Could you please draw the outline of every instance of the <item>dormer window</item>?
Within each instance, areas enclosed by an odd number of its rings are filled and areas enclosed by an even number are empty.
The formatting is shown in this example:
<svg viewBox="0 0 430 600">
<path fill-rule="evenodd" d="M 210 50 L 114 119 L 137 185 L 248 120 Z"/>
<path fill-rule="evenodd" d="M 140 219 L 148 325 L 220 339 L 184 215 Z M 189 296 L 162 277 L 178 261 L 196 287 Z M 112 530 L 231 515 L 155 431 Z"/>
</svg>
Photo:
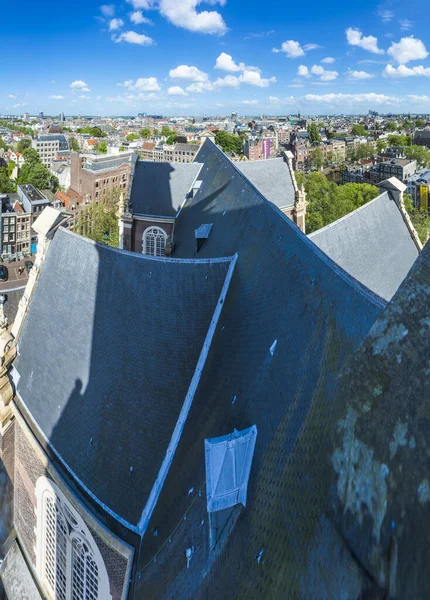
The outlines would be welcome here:
<svg viewBox="0 0 430 600">
<path fill-rule="evenodd" d="M 205 440 L 206 483 L 207 495 L 207 509 L 209 514 L 210 528 L 210 542 L 212 549 L 216 545 L 224 531 L 228 528 L 228 524 L 239 505 L 246 505 L 248 483 L 257 435 L 257 427 L 254 425 L 244 430 L 237 431 L 225 436 Z"/>
<path fill-rule="evenodd" d="M 195 231 L 196 247 L 198 253 L 200 250 L 205 240 L 208 239 L 211 230 L 213 225 L 212 223 L 207 223 L 209 224 L 203 224 L 198 227 Z"/>
</svg>

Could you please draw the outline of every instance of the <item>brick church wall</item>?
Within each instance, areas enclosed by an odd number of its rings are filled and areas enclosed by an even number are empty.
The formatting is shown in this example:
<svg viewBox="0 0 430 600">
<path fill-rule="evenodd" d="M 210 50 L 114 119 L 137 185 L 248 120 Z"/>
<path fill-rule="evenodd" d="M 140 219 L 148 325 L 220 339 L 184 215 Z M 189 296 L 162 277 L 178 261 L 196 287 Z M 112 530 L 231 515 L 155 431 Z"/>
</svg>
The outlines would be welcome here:
<svg viewBox="0 0 430 600">
<path fill-rule="evenodd" d="M 20 538 L 26 549 L 35 569 L 36 565 L 36 533 L 37 529 L 36 514 L 37 503 L 35 493 L 36 483 L 39 477 L 44 476 L 52 479 L 47 469 L 27 438 L 22 428 L 16 422 L 15 427 L 16 438 L 15 453 L 16 457 L 15 464 L 15 490 L 14 497 L 15 519 L 15 526 Z M 94 539 L 104 560 L 110 583 L 110 592 L 113 600 L 121 600 L 128 567 L 128 562 L 126 558 L 107 544 L 91 525 L 82 508 L 74 499 L 58 478 L 54 480 L 72 505 L 84 520 Z"/>
</svg>

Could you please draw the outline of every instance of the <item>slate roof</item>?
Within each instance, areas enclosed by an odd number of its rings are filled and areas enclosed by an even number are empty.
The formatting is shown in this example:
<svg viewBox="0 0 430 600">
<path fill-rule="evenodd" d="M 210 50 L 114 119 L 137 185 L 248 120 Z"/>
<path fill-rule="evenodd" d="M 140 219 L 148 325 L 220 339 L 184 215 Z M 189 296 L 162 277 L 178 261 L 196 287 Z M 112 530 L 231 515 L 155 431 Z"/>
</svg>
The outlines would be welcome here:
<svg viewBox="0 0 430 600">
<path fill-rule="evenodd" d="M 175 217 L 183 204 L 188 193 L 201 168 L 201 164 L 195 163 L 155 163 L 142 160 L 137 161 L 131 191 L 130 202 L 132 210 L 135 214 L 168 217 Z"/>
<path fill-rule="evenodd" d="M 283 158 L 273 158 L 273 159 L 254 161 L 245 161 L 236 163 L 237 168 L 246 176 L 262 195 L 274 204 L 279 208 L 293 207 L 295 200 L 295 192 L 290 171 L 287 164 Z"/>
<path fill-rule="evenodd" d="M 285 215 L 263 197 L 234 165 L 209 139 L 196 157 L 203 165 L 200 190 L 183 207 L 176 225 L 176 257 L 195 256 L 194 230 L 202 223 L 213 222 L 212 229 L 197 257 L 225 256 L 238 251 L 238 259 L 221 316 L 180 443 L 143 543 L 135 598 L 216 598 L 256 600 L 263 598 L 301 598 L 327 600 L 343 595 L 351 598 L 366 579 L 325 515 L 327 498 L 320 468 L 326 456 L 320 452 L 331 416 L 330 401 L 337 388 L 337 376 L 386 304 L 348 275 L 316 247 Z M 240 510 L 232 529 L 212 551 L 209 546 L 208 517 L 206 502 L 204 440 L 256 425 L 258 432 L 245 507 Z M 186 548 L 194 549 L 187 569 Z M 273 355 L 269 351 L 277 339 Z"/>
<path fill-rule="evenodd" d="M 179 261 L 151 258 L 95 244 L 68 231 L 59 229 L 53 239 L 31 301 L 28 314 L 19 339 L 19 356 L 14 366 L 21 377 L 17 386 L 18 402 L 25 414 L 31 413 L 35 429 L 86 487 L 101 503 L 132 526 L 137 524 L 164 457 L 186 395 L 230 265 L 230 259 L 213 261 Z"/>
<path fill-rule="evenodd" d="M 386 300 L 390 300 L 405 277 L 418 256 L 418 250 L 412 238 L 395 201 L 389 192 L 385 192 L 375 199 L 335 222 L 313 233 L 309 236 L 316 245 L 349 273 L 367 287 Z"/>
</svg>

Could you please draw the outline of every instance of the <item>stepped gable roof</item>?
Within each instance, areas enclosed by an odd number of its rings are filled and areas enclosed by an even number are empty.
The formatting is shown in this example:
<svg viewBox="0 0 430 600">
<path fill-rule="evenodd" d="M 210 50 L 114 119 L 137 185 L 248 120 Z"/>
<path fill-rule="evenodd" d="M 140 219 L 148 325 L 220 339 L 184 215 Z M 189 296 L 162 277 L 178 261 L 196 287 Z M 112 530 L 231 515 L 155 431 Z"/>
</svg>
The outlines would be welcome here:
<svg viewBox="0 0 430 600">
<path fill-rule="evenodd" d="M 51 449 L 88 494 L 113 516 L 131 528 L 137 525 L 162 463 L 186 397 L 232 262 L 231 258 L 209 261 L 182 261 L 147 257 L 97 244 L 60 228 L 51 243 L 34 291 L 19 340 L 19 356 L 14 365 L 17 376 L 17 402 L 36 433 Z"/>
<path fill-rule="evenodd" d="M 161 163 L 138 160 L 135 167 L 135 171 L 132 184 L 130 200 L 131 208 L 134 213 L 142 215 L 149 215 L 165 217 L 175 217 L 183 204 L 187 194 L 190 190 L 201 169 L 201 164 L 195 163 Z"/>
<path fill-rule="evenodd" d="M 384 192 L 375 199 L 335 222 L 309 235 L 315 244 L 361 283 L 386 300 L 390 300 L 409 271 L 419 253 L 400 211 L 395 201 L 389 192 Z"/>
<path fill-rule="evenodd" d="M 262 195 L 274 204 L 279 208 L 294 207 L 295 199 L 295 192 L 290 171 L 287 162 L 282 158 L 273 158 L 273 159 L 253 161 L 245 161 L 236 163 L 237 168 L 246 176 Z"/>
<path fill-rule="evenodd" d="M 238 252 L 237 261 L 214 340 L 175 456 L 142 546 L 136 597 L 219 598 L 333 598 L 341 589 L 352 598 L 365 578 L 325 515 L 327 497 L 324 464 L 324 443 L 339 372 L 375 322 L 385 303 L 334 263 L 250 183 L 236 167 L 209 139 L 196 157 L 204 165 L 200 175 L 201 187 L 183 208 L 177 220 L 175 256 L 225 256 Z M 205 439 L 226 435 L 256 425 L 258 431 L 248 487 L 246 508 L 241 508 L 231 532 L 227 531 L 213 552 L 208 546 L 208 516 L 206 505 Z M 202 223 L 213 223 L 210 234 L 197 255 L 194 232 Z M 192 547 L 194 551 L 187 569 L 185 551 Z"/>
</svg>

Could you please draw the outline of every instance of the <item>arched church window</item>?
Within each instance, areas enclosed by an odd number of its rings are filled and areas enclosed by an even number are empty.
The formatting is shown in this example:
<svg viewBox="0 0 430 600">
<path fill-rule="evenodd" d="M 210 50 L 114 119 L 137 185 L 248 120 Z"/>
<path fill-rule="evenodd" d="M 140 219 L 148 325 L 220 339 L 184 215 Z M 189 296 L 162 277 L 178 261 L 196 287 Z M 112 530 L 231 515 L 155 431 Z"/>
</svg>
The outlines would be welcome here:
<svg viewBox="0 0 430 600">
<path fill-rule="evenodd" d="M 40 477 L 36 486 L 37 508 L 37 562 L 36 566 L 40 580 L 49 598 L 57 600 L 100 600 L 111 599 L 107 572 L 101 555 L 90 532 L 82 519 L 55 484 L 45 477 Z"/>
<path fill-rule="evenodd" d="M 164 230 L 158 227 L 150 227 L 144 231 L 143 236 L 143 253 L 147 255 L 158 256 L 164 256 L 165 246 L 166 248 L 167 235 Z"/>
</svg>

